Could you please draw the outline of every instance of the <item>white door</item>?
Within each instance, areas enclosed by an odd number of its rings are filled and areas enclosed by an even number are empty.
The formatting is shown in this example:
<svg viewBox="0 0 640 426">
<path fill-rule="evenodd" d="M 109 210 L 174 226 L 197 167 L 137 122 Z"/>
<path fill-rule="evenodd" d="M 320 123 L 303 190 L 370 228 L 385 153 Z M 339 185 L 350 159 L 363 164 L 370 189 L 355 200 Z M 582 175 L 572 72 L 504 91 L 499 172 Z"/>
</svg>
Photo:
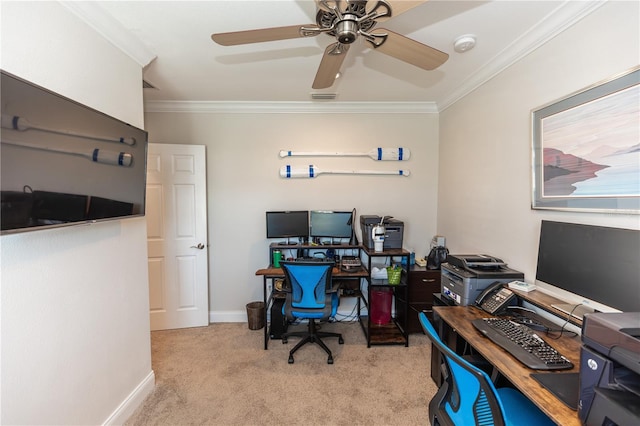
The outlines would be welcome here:
<svg viewBox="0 0 640 426">
<path fill-rule="evenodd" d="M 149 144 L 147 159 L 147 180 L 146 209 L 148 244 L 149 290 L 151 330 L 157 330 L 203 326 L 208 325 L 208 251 L 207 236 L 205 147 L 199 145 Z"/>
</svg>

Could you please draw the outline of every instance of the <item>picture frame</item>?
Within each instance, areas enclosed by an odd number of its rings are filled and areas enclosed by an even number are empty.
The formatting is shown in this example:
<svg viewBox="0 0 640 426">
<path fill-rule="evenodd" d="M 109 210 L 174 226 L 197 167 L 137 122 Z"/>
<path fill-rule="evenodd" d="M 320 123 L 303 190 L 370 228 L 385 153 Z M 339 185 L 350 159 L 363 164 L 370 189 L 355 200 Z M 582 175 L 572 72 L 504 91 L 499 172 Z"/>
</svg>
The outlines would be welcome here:
<svg viewBox="0 0 640 426">
<path fill-rule="evenodd" d="M 544 209 L 589 212 L 601 212 L 627 214 L 640 214 L 640 66 L 532 111 L 532 209 Z"/>
</svg>

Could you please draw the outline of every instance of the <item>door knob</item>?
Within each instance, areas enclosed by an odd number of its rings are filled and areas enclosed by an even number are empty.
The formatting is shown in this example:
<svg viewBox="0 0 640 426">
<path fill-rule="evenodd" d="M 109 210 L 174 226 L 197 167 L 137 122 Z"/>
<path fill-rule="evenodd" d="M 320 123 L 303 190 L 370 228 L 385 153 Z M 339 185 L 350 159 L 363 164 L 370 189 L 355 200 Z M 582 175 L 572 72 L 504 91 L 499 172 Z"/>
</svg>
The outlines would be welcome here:
<svg viewBox="0 0 640 426">
<path fill-rule="evenodd" d="M 191 248 L 196 248 L 200 250 L 201 250 L 205 247 L 204 244 L 200 243 L 196 246 L 191 246 Z"/>
</svg>

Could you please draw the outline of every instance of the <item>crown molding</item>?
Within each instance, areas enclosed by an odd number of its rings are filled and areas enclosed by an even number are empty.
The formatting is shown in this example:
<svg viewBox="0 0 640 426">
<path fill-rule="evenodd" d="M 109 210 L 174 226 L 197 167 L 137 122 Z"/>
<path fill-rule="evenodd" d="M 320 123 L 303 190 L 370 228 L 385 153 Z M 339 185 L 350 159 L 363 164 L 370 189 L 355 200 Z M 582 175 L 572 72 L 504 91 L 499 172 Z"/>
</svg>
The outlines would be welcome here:
<svg viewBox="0 0 640 426">
<path fill-rule="evenodd" d="M 437 103 L 439 110 L 443 111 L 506 69 L 543 45 L 609 1 L 605 0 L 575 1 L 566 0 L 549 14 L 537 25 L 514 41 L 488 62 L 455 90 L 450 93 Z"/>
<path fill-rule="evenodd" d="M 111 43 L 130 57 L 143 68 L 150 64 L 157 56 L 135 36 L 95 2 L 85 1 L 60 1 L 59 3 L 73 13 L 79 18 Z"/>
<path fill-rule="evenodd" d="M 322 113 L 386 113 L 390 114 L 397 113 L 438 113 L 437 105 L 433 102 L 234 102 L 212 101 L 146 101 L 144 105 L 145 112 L 200 113 Z"/>
</svg>

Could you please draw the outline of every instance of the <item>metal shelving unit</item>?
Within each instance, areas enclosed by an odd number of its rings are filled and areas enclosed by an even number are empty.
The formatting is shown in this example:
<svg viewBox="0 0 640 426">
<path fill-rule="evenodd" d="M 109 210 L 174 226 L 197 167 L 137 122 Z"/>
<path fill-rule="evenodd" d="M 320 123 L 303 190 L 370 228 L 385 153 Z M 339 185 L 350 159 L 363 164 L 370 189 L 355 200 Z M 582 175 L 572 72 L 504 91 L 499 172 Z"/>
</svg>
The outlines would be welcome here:
<svg viewBox="0 0 640 426">
<path fill-rule="evenodd" d="M 367 347 L 374 345 L 398 345 L 403 344 L 408 347 L 409 341 L 407 326 L 407 316 L 409 308 L 408 292 L 410 251 L 402 249 L 389 249 L 378 252 L 363 246 L 361 252 L 366 259 L 363 258 L 363 265 L 365 261 L 370 275 L 365 278 L 367 285 L 367 290 L 363 292 L 363 303 L 367 310 L 366 316 L 362 312 L 362 306 L 358 303 L 358 315 L 362 328 L 367 340 Z M 387 324 L 372 323 L 370 313 L 372 292 L 376 289 L 389 289 L 392 293 L 393 301 L 391 319 Z M 371 278 L 372 265 L 376 266 L 373 259 L 388 257 L 389 264 L 400 265 L 402 269 L 400 284 L 389 284 L 388 280 Z"/>
</svg>

